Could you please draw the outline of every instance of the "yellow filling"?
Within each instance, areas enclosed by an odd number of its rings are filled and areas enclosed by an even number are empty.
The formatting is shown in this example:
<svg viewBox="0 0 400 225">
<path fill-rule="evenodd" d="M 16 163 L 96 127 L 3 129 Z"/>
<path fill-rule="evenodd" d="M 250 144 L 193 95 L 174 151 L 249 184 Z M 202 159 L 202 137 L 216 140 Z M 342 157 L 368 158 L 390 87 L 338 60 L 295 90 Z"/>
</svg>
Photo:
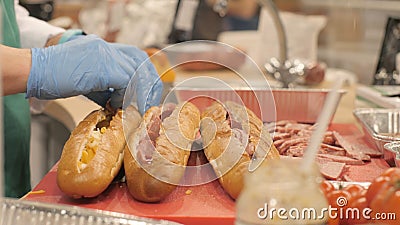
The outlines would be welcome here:
<svg viewBox="0 0 400 225">
<path fill-rule="evenodd" d="M 101 140 L 101 134 L 103 134 L 105 133 L 107 128 L 106 127 L 102 127 L 102 128 L 94 130 L 89 137 L 88 140 L 87 144 L 86 144 L 84 149 L 83 149 L 81 157 L 78 163 L 78 165 L 80 169 L 84 169 L 86 166 L 94 157 L 98 148 L 100 140 Z"/>
<path fill-rule="evenodd" d="M 107 128 L 106 127 L 102 127 L 100 130 L 100 133 L 103 134 L 105 133 Z"/>
</svg>

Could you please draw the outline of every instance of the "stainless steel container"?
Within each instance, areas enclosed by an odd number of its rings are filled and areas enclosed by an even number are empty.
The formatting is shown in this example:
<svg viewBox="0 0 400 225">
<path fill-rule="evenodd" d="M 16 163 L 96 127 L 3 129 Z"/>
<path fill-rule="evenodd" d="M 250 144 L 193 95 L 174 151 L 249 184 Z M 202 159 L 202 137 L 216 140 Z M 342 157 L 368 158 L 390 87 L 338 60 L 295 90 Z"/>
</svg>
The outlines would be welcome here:
<svg viewBox="0 0 400 225">
<path fill-rule="evenodd" d="M 358 121 L 362 126 L 364 132 L 369 142 L 375 145 L 383 154 L 384 158 L 391 166 L 395 165 L 394 159 L 395 155 L 394 153 L 385 149 L 384 145 L 388 143 L 396 141 L 400 141 L 400 109 L 387 109 L 368 108 L 364 109 L 357 109 L 352 112 Z"/>
<path fill-rule="evenodd" d="M 394 154 L 394 159 L 396 167 L 400 167 L 400 143 L 399 141 L 395 141 L 395 142 L 388 143 L 384 145 L 385 150 L 390 152 Z"/>
</svg>

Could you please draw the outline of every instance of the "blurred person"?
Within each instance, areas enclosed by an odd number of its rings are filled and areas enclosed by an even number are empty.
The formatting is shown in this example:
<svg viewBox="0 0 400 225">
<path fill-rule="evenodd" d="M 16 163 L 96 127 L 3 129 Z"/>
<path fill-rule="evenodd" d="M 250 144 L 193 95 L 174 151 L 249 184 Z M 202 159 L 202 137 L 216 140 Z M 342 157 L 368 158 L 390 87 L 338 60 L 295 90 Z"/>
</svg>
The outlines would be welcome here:
<svg viewBox="0 0 400 225">
<path fill-rule="evenodd" d="M 85 35 L 81 30 L 64 30 L 50 25 L 45 22 L 29 16 L 26 10 L 18 6 L 18 1 L 8 0 L 0 0 L 2 13 L 2 43 L 0 47 L 0 62 L 3 85 L 4 133 L 4 146 L 5 196 L 18 198 L 30 191 L 30 168 L 29 163 L 30 129 L 30 114 L 28 98 L 33 97 L 40 99 L 50 99 L 65 98 L 78 95 L 84 95 L 103 107 L 108 101 L 114 109 L 121 107 L 126 87 L 134 74 L 137 79 L 136 92 L 139 111 L 143 114 L 146 109 L 153 105 L 159 104 L 162 91 L 162 84 L 154 67 L 150 62 L 146 53 L 135 47 L 121 44 L 109 43 L 94 35 Z M 135 73 L 140 66 L 139 74 Z"/>
<path fill-rule="evenodd" d="M 171 32 L 169 36 L 169 43 L 175 43 L 190 40 L 217 40 L 219 34 L 224 31 L 233 30 L 257 30 L 258 26 L 258 20 L 260 12 L 260 7 L 257 0 L 178 0 L 175 16 Z"/>
<path fill-rule="evenodd" d="M 105 0 L 99 2 L 92 7 L 85 7 L 81 12 L 80 22 L 85 29 L 98 34 L 106 40 L 132 44 L 144 48 L 148 47 L 161 46 L 168 42 L 175 43 L 194 39 L 217 40 L 218 34 L 223 31 L 234 30 L 256 30 L 258 27 L 258 21 L 260 10 L 257 0 L 227 0 L 226 16 L 220 6 L 224 0 L 157 0 L 139 1 L 117 0 Z"/>
</svg>

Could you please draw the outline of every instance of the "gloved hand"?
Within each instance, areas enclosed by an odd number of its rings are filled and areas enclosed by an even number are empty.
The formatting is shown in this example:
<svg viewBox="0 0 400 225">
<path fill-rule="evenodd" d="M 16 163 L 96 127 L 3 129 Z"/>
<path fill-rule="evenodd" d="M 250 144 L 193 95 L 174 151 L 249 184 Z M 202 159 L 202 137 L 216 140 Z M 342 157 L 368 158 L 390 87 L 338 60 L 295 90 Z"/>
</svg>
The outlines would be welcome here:
<svg viewBox="0 0 400 225">
<path fill-rule="evenodd" d="M 100 105 L 104 107 L 108 100 L 111 100 L 111 107 L 116 108 L 121 107 L 125 91 L 131 78 L 134 77 L 134 81 L 131 86 L 135 93 L 139 111 L 143 114 L 150 106 L 159 104 L 161 98 L 162 88 L 162 84 L 154 67 L 151 63 L 146 53 L 134 47 L 126 45 L 109 43 L 94 35 L 88 35 L 71 40 L 61 45 L 57 45 L 46 48 L 32 48 L 32 66 L 28 80 L 26 96 L 41 99 L 52 99 L 69 97 L 83 94 Z"/>
</svg>

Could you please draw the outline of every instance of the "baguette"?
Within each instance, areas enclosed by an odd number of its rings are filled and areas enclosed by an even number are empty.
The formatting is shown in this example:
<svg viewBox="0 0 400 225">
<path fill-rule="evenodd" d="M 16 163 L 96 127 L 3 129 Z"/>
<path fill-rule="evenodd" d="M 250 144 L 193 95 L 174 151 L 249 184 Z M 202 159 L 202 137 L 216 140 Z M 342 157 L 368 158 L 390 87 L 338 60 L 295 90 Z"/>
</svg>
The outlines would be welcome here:
<svg viewBox="0 0 400 225">
<path fill-rule="evenodd" d="M 118 110 L 114 111 L 108 110 L 95 110 L 85 117 L 77 126 L 73 131 L 64 146 L 57 170 L 57 184 L 61 191 L 72 198 L 95 197 L 102 193 L 107 188 L 119 171 L 122 165 L 124 148 L 126 144 L 124 130 L 128 135 L 139 123 L 141 118 L 139 113 L 134 107 L 130 106 L 125 110 Z"/>
<path fill-rule="evenodd" d="M 199 130 L 200 118 L 200 113 L 196 106 L 189 102 L 177 105 L 167 104 L 161 107 L 153 106 L 144 114 L 143 119 L 139 127 L 131 136 L 126 147 L 124 157 L 124 166 L 128 190 L 134 199 L 145 202 L 158 202 L 162 200 L 166 197 L 176 188 L 184 174 L 190 153 L 191 146 Z"/>
<path fill-rule="evenodd" d="M 203 112 L 201 118 L 202 118 L 200 130 L 204 147 L 204 152 L 215 172 L 221 185 L 228 194 L 234 199 L 238 197 L 243 187 L 245 173 L 249 173 L 249 165 L 252 159 L 261 159 L 263 164 L 268 159 L 279 158 L 279 153 L 275 147 L 266 127 L 262 122 L 252 111 L 245 107 L 233 102 L 227 102 L 223 105 L 217 102 L 215 102 Z"/>
</svg>

